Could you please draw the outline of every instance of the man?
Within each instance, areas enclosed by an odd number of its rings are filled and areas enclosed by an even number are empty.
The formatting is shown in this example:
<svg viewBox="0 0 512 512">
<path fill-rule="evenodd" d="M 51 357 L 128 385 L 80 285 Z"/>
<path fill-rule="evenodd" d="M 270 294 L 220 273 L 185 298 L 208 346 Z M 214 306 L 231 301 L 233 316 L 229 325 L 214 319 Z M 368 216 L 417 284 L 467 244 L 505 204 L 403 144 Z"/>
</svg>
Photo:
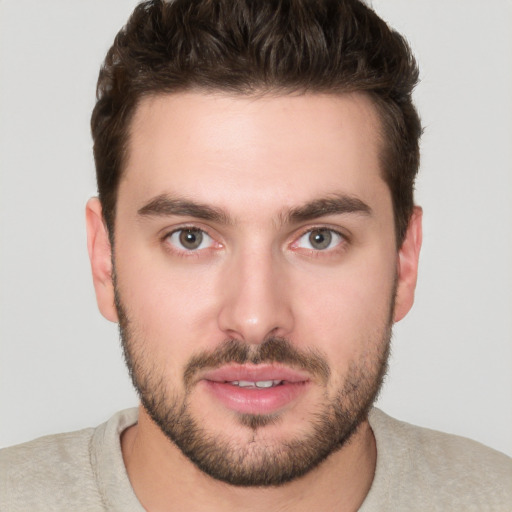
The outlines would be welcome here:
<svg viewBox="0 0 512 512">
<path fill-rule="evenodd" d="M 509 458 L 475 443 L 403 424 L 372 408 L 386 370 L 392 324 L 403 318 L 412 306 L 421 240 L 421 210 L 413 204 L 413 185 L 419 162 L 418 140 L 422 130 L 410 96 L 419 74 L 405 41 L 360 2 L 221 2 L 178 0 L 171 3 L 149 2 L 139 5 L 109 51 L 98 82 L 98 100 L 92 118 L 99 196 L 87 205 L 88 245 L 99 309 L 106 318 L 119 323 L 127 365 L 141 400 L 139 411 L 123 411 L 98 428 L 43 439 L 4 451 L 1 464 L 8 468 L 1 489 L 1 506 L 9 510 L 506 510 L 510 505 L 512 468 Z"/>
</svg>

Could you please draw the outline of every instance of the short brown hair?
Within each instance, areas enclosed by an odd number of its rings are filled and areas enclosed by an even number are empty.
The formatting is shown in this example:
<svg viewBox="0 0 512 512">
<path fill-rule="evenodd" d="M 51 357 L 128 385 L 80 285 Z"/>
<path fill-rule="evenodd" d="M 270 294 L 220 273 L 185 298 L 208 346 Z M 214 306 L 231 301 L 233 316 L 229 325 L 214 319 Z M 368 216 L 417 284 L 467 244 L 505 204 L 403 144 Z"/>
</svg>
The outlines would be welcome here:
<svg viewBox="0 0 512 512">
<path fill-rule="evenodd" d="M 393 203 L 397 244 L 401 245 L 412 213 L 414 180 L 419 166 L 419 139 L 422 131 L 420 120 L 412 102 L 412 91 L 418 80 L 418 70 L 408 45 L 402 36 L 388 27 L 369 7 L 356 0 L 184 0 L 150 0 L 138 4 L 126 25 L 117 35 L 100 71 L 97 88 L 97 101 L 91 121 L 99 196 L 106 224 L 113 239 L 117 191 L 127 153 L 130 123 L 139 102 L 144 96 L 188 90 L 217 91 L 247 95 L 269 91 L 280 93 L 340 93 L 362 91 L 372 98 L 380 115 L 383 144 L 381 155 L 383 177 L 390 189 Z"/>
</svg>

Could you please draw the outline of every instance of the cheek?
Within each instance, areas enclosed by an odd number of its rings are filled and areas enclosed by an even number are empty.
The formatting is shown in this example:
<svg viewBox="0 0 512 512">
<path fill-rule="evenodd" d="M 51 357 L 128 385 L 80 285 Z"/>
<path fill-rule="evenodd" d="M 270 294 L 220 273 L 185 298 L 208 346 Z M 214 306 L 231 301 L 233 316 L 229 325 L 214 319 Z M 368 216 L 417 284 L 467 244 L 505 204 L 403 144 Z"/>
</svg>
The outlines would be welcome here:
<svg viewBox="0 0 512 512">
<path fill-rule="evenodd" d="M 323 351 L 336 368 L 346 370 L 350 362 L 367 354 L 385 339 L 392 313 L 395 274 L 394 258 L 360 258 L 357 264 L 341 265 L 324 276 L 310 275 L 302 282 L 300 291 L 294 295 L 302 297 L 301 304 L 295 304 L 298 331 L 302 332 L 303 344 L 315 344 Z"/>
<path fill-rule="evenodd" d="M 215 302 L 215 295 L 209 271 L 196 269 L 192 272 L 182 265 L 171 265 L 149 256 L 144 257 L 144 253 L 135 254 L 120 250 L 119 254 L 123 256 L 116 259 L 116 269 L 118 285 L 118 291 L 136 337 L 134 341 L 151 345 L 151 351 L 171 365 L 182 365 L 190 356 L 191 351 L 199 350 L 205 347 L 211 339 L 211 330 L 214 316 L 212 312 Z"/>
</svg>

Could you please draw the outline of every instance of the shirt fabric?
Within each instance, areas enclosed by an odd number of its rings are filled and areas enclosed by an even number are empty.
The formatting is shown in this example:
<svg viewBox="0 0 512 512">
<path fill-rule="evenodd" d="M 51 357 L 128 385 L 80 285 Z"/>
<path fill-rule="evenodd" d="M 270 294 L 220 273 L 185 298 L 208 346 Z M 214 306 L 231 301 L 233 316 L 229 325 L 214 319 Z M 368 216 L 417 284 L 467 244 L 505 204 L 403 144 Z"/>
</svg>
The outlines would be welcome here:
<svg viewBox="0 0 512 512">
<path fill-rule="evenodd" d="M 395 420 L 377 409 L 372 409 L 369 419 L 377 443 L 377 461 L 373 484 L 359 512 L 466 511 L 512 512 L 512 458 L 468 439 L 414 426 Z M 129 409 L 118 413 L 99 427 L 45 437 L 0 451 L 0 512 L 65 512 L 81 511 L 144 512 L 134 493 L 123 462 L 120 441 L 121 432 L 137 422 L 137 409 Z"/>
</svg>

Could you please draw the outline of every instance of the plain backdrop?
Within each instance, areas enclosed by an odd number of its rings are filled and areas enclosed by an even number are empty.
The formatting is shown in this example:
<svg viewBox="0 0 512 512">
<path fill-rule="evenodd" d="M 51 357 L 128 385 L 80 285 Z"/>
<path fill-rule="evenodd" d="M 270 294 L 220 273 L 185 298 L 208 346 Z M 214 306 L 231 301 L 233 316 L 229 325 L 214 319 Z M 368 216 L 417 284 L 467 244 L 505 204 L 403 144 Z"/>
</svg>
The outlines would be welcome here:
<svg viewBox="0 0 512 512">
<path fill-rule="evenodd" d="M 421 83 L 414 94 L 425 126 L 421 172 L 417 187 L 417 202 L 424 207 L 424 240 L 416 304 L 407 318 L 395 327 L 391 367 L 379 404 L 387 412 L 406 421 L 470 437 L 512 455 L 512 3 L 508 0 L 373 0 L 374 10 L 408 38 L 421 66 Z M 118 29 L 123 25 L 136 2 L 132 0 L 0 0 L 0 292 L 0 447 L 43 435 L 97 425 L 117 410 L 137 404 L 122 359 L 116 325 L 110 324 L 97 313 L 86 249 L 84 219 L 84 202 L 96 192 L 89 123 L 99 66 Z"/>
</svg>

